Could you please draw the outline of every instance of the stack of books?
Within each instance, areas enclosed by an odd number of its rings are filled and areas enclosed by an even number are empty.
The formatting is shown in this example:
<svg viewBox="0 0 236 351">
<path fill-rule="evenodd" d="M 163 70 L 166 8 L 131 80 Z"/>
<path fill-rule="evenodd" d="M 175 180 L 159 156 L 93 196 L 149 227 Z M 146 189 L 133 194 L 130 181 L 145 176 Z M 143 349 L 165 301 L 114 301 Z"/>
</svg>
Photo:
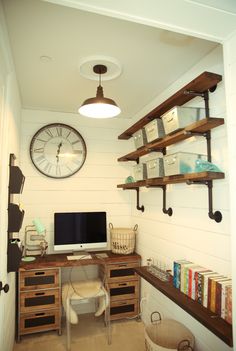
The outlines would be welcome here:
<svg viewBox="0 0 236 351">
<path fill-rule="evenodd" d="M 190 261 L 184 260 L 174 261 L 173 272 L 173 286 L 192 299 L 196 301 L 214 313 L 218 314 L 221 318 L 225 319 L 228 323 L 232 324 L 232 279 L 206 268 L 200 266 Z"/>
</svg>

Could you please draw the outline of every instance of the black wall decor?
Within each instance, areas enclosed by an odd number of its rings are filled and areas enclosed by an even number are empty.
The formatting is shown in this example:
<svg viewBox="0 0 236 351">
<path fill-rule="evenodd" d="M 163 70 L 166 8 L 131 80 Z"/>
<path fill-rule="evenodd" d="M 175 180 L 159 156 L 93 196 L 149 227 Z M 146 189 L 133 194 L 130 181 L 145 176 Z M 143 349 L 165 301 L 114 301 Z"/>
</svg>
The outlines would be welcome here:
<svg viewBox="0 0 236 351">
<path fill-rule="evenodd" d="M 19 245 L 19 239 L 14 237 L 14 233 L 18 232 L 21 228 L 24 216 L 24 210 L 20 209 L 19 205 L 13 203 L 13 194 L 21 194 L 23 189 L 25 178 L 21 171 L 19 167 L 14 165 L 14 164 L 16 158 L 14 154 L 10 154 L 9 167 L 10 167 L 9 172 L 9 182 L 8 205 L 8 235 L 7 264 L 7 268 L 8 272 L 17 272 L 19 267 L 22 255 L 22 251 Z"/>
<path fill-rule="evenodd" d="M 12 194 L 18 194 L 22 193 L 24 184 L 25 178 L 21 170 L 18 166 L 10 166 L 10 171 L 9 188 L 9 192 Z"/>
</svg>

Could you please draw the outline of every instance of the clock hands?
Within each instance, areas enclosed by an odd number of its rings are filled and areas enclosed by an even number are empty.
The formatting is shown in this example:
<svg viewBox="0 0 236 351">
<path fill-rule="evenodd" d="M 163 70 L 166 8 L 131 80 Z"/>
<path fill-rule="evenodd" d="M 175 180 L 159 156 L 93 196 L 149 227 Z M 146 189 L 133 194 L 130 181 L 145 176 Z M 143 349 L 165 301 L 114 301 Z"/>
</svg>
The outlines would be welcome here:
<svg viewBox="0 0 236 351">
<path fill-rule="evenodd" d="M 60 150 L 62 145 L 62 141 L 61 141 L 58 146 L 56 157 L 57 159 L 57 164 L 59 162 L 59 158 Z"/>
</svg>

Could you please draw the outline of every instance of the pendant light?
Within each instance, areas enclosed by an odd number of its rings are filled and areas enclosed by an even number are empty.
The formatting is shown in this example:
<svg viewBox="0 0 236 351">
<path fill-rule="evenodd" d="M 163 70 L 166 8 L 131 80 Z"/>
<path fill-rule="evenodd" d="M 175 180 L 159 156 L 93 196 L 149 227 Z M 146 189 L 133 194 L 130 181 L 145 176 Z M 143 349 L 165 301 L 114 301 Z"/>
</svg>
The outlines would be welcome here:
<svg viewBox="0 0 236 351">
<path fill-rule="evenodd" d="M 101 75 L 107 72 L 107 67 L 104 65 L 98 64 L 100 65 L 95 65 L 93 68 L 94 73 L 98 74 L 99 76 L 99 85 L 97 88 L 97 92 L 96 97 L 89 98 L 84 101 L 82 105 L 79 109 L 78 112 L 82 115 L 87 117 L 96 118 L 109 118 L 117 116 L 121 111 L 120 109 L 115 102 L 115 101 L 109 98 L 104 97 L 103 93 L 103 89 L 101 85 Z"/>
</svg>

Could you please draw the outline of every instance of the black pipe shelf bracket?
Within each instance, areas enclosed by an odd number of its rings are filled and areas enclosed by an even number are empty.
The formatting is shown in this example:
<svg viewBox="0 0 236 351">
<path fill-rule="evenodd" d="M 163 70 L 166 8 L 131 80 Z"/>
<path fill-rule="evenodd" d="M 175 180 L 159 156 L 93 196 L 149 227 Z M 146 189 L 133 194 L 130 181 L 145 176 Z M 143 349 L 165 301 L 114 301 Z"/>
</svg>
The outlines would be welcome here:
<svg viewBox="0 0 236 351">
<path fill-rule="evenodd" d="M 144 212 L 144 208 L 145 209 L 143 205 L 141 207 L 140 204 L 140 191 L 139 187 L 135 188 L 132 190 L 136 190 L 136 209 L 142 212 Z M 139 164 L 140 162 L 139 156 L 136 160 L 136 163 Z"/>
<path fill-rule="evenodd" d="M 136 192 L 136 209 L 142 212 L 144 212 L 145 209 L 143 205 L 141 207 L 140 204 L 140 196 L 139 198 L 140 191 L 139 187 L 135 188 L 129 188 L 129 190 L 135 190 Z"/>
<path fill-rule="evenodd" d="M 150 187 L 161 188 L 163 192 L 163 205 L 162 210 L 164 214 L 169 214 L 167 215 L 172 216 L 173 212 L 172 208 L 170 206 L 167 210 L 166 205 L 166 187 L 167 189 L 166 185 L 149 185 L 151 186 L 147 186 Z"/>
<path fill-rule="evenodd" d="M 213 193 L 212 195 L 213 181 L 211 180 L 208 180 L 204 181 L 189 181 L 185 182 L 189 185 L 194 184 L 202 184 L 207 186 L 208 190 L 208 214 L 209 218 L 214 220 L 218 223 L 220 223 L 221 222 L 223 217 L 220 211 L 217 211 L 213 212 Z"/>
<path fill-rule="evenodd" d="M 217 211 L 213 212 L 213 196 L 212 192 L 213 184 L 212 180 L 208 180 L 204 181 L 187 181 L 187 185 L 194 184 L 203 184 L 207 186 L 208 188 L 208 202 L 209 210 L 208 214 L 209 218 L 214 220 L 218 223 L 222 221 L 222 215 L 220 211 Z M 209 90 L 211 93 L 215 91 L 217 87 L 217 85 L 214 86 L 208 90 L 202 93 L 193 91 L 185 91 L 185 94 L 191 94 L 197 96 L 203 97 L 205 106 L 206 118 L 210 118 L 209 103 Z M 186 134 L 191 134 L 189 135 L 195 136 L 197 135 L 202 136 L 206 138 L 207 148 L 207 159 L 210 163 L 212 159 L 211 154 L 211 131 L 203 132 L 205 133 L 194 132 L 190 132 L 186 131 Z"/>
<path fill-rule="evenodd" d="M 163 187 L 162 185 L 163 195 L 163 206 L 162 210 L 164 214 L 168 214 L 168 216 L 172 216 L 173 212 L 172 208 L 170 206 L 167 210 L 166 205 L 166 185 L 164 185 Z"/>
<path fill-rule="evenodd" d="M 136 209 L 142 212 L 144 212 L 145 209 L 143 205 L 141 207 L 140 204 L 140 191 L 139 187 L 135 187 L 131 188 L 125 188 L 122 190 L 135 190 L 136 192 Z"/>
</svg>

